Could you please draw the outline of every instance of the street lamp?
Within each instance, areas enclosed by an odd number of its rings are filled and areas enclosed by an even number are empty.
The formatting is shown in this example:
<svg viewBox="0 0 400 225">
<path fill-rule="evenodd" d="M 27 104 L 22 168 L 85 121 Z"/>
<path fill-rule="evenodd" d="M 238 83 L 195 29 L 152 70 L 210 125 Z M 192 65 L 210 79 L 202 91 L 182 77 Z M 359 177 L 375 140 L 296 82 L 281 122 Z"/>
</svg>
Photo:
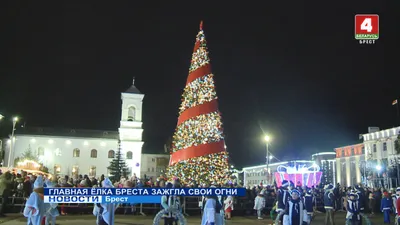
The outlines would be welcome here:
<svg viewBox="0 0 400 225">
<path fill-rule="evenodd" d="M 13 127 L 11 136 L 10 149 L 9 153 L 8 162 L 7 166 L 10 167 L 11 167 L 11 154 L 13 153 L 13 149 L 15 140 L 14 134 L 15 134 L 16 127 L 16 123 L 17 123 L 19 119 L 18 117 L 14 117 L 12 121 L 13 121 Z"/>
<path fill-rule="evenodd" d="M 4 116 L 0 114 L 0 119 L 1 121 L 4 117 Z"/>
</svg>

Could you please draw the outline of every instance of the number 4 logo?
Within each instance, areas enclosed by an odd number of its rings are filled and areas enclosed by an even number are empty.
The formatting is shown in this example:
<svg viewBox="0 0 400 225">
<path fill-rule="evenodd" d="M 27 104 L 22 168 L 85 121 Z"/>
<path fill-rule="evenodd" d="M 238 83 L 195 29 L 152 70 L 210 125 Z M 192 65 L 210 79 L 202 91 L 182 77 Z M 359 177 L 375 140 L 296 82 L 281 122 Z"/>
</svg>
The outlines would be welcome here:
<svg viewBox="0 0 400 225">
<path fill-rule="evenodd" d="M 375 14 L 359 14 L 355 16 L 355 39 L 360 40 L 375 40 L 379 39 L 379 16 Z"/>
<path fill-rule="evenodd" d="M 361 30 L 366 31 L 370 33 L 371 32 L 373 28 L 372 23 L 372 19 L 370 18 L 365 18 L 360 27 Z"/>
</svg>

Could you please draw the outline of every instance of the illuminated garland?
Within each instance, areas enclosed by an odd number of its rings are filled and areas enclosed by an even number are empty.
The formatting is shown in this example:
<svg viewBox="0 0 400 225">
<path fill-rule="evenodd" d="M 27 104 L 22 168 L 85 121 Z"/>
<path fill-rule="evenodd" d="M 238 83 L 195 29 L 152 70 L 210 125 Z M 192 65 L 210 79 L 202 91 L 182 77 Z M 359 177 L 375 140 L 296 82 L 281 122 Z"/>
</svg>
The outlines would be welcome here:
<svg viewBox="0 0 400 225">
<path fill-rule="evenodd" d="M 194 71 L 202 66 L 203 66 L 209 63 L 210 61 L 209 57 L 208 56 L 208 52 L 206 46 L 206 42 L 204 33 L 201 29 L 198 34 L 196 40 L 200 42 L 200 46 L 194 53 L 193 51 L 191 63 L 189 71 L 190 72 Z"/>
<path fill-rule="evenodd" d="M 213 142 L 217 142 L 223 139 L 222 123 L 220 114 L 217 112 L 212 112 L 212 113 L 200 115 L 185 121 L 178 126 L 173 137 L 172 148 L 173 152 L 193 146 L 210 143 Z"/>
<path fill-rule="evenodd" d="M 218 153 L 209 155 L 190 159 L 179 162 L 172 166 L 167 169 L 167 177 L 172 177 L 176 176 L 179 177 L 182 183 L 191 185 L 196 183 L 199 184 L 204 184 L 202 183 L 210 184 L 214 182 L 218 184 L 225 184 L 230 178 L 232 172 L 230 171 L 228 161 L 228 154 L 229 153 L 225 152 Z"/>
<path fill-rule="evenodd" d="M 209 102 L 215 99 L 217 99 L 214 82 L 212 73 L 207 75 L 199 78 L 191 82 L 185 87 L 184 92 L 182 96 L 182 102 L 179 113 L 181 113 L 187 109 L 204 103 Z"/>
</svg>

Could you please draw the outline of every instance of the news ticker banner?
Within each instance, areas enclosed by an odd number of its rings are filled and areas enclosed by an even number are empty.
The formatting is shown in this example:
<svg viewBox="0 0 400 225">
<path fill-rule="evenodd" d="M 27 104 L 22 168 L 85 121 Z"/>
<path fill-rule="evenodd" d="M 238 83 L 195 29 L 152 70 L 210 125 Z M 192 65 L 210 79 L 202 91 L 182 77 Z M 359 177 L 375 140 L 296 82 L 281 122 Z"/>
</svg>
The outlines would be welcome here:
<svg viewBox="0 0 400 225">
<path fill-rule="evenodd" d="M 47 203 L 132 203 L 130 204 L 139 203 L 160 203 L 161 199 L 161 196 L 246 196 L 246 188 L 45 188 L 44 193 L 44 201 Z"/>
</svg>

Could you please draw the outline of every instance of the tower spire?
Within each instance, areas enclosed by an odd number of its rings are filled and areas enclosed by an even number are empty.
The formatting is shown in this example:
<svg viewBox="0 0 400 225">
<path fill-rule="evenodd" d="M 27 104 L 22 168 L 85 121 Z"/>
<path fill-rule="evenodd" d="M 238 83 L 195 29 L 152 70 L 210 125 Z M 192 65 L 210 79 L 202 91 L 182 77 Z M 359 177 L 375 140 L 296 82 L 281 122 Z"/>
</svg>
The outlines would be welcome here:
<svg viewBox="0 0 400 225">
<path fill-rule="evenodd" d="M 200 30 L 203 30 L 203 21 L 200 21 Z"/>
<path fill-rule="evenodd" d="M 135 75 L 133 78 L 132 84 L 134 85 L 135 83 Z"/>
</svg>

